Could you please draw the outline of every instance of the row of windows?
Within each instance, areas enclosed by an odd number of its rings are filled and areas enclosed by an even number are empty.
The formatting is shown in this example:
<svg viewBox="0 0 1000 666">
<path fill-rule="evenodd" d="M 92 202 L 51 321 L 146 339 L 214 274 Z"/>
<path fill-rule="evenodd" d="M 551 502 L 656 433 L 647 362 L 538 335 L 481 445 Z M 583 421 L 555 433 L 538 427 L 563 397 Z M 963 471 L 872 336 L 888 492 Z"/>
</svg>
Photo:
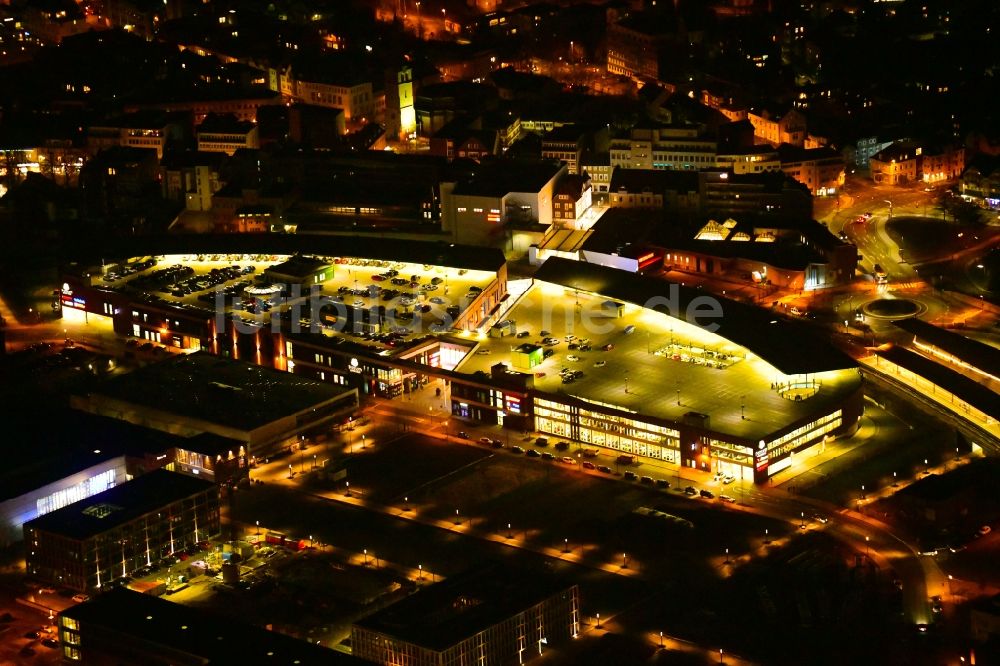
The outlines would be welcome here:
<svg viewBox="0 0 1000 666">
<path fill-rule="evenodd" d="M 822 436 L 840 427 L 842 423 L 842 411 L 838 409 L 834 412 L 825 416 L 818 420 L 797 429 L 767 444 L 769 457 L 775 459 L 788 452 L 796 449 L 807 442 Z"/>
</svg>

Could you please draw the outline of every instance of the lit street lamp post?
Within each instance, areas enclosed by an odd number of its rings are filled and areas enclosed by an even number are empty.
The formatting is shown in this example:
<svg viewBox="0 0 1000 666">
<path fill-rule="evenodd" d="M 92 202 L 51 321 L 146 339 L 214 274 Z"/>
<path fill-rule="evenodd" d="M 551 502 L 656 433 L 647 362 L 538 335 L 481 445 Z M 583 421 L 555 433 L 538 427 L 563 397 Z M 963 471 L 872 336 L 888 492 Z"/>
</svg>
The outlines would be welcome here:
<svg viewBox="0 0 1000 666">
<path fill-rule="evenodd" d="M 628 568 L 628 564 L 627 553 L 623 553 L 623 561 L 622 568 Z"/>
</svg>

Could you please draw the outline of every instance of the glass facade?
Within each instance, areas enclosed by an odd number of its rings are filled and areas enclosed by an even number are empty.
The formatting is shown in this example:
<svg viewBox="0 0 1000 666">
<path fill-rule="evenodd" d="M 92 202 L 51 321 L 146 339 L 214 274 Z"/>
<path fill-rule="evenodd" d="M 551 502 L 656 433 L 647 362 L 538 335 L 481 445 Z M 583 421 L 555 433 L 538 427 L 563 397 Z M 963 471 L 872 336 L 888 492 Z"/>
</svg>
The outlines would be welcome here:
<svg viewBox="0 0 1000 666">
<path fill-rule="evenodd" d="M 650 457 L 674 463 L 679 463 L 679 432 L 675 429 L 641 420 L 637 418 L 620 414 L 612 414 L 540 398 L 535 398 L 535 429 L 541 432 L 594 445 L 613 449 L 627 453 Z"/>
<path fill-rule="evenodd" d="M 768 443 L 767 448 L 769 460 L 775 461 L 813 440 L 817 439 L 841 427 L 842 423 L 842 410 L 838 410 L 786 434 Z"/>
<path fill-rule="evenodd" d="M 78 539 L 26 526 L 26 567 L 29 574 L 41 580 L 81 591 L 97 590 L 108 583 L 217 534 L 220 529 L 218 488 L 213 486 L 205 491 L 172 503 L 155 512 L 150 513 L 85 539 Z M 105 519 L 111 518 L 119 508 L 108 505 L 109 511 Z"/>
</svg>

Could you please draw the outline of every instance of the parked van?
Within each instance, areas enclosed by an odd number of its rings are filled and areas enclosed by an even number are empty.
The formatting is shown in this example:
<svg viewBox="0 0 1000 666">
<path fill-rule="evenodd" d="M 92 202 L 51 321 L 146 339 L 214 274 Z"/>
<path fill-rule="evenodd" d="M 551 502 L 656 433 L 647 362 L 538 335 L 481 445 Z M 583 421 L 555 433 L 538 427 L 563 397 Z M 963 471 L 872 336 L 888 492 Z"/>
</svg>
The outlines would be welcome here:
<svg viewBox="0 0 1000 666">
<path fill-rule="evenodd" d="M 624 329 L 624 333 L 627 334 L 631 334 L 635 332 L 636 328 L 634 325 L 629 325 Z"/>
</svg>

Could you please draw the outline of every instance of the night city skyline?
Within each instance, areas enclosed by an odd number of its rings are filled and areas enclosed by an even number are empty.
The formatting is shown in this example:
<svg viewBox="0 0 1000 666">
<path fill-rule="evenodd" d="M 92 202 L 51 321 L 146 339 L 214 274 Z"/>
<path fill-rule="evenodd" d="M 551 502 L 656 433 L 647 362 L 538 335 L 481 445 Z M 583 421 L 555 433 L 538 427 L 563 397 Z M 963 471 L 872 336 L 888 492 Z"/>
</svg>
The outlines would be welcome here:
<svg viewBox="0 0 1000 666">
<path fill-rule="evenodd" d="M 1000 5 L 992 0 L 338 0 L 0 0 L 0 402 L 5 423 L 0 474 L 0 664 L 444 664 L 958 666 L 1000 664 L 1000 142 Z"/>
</svg>

